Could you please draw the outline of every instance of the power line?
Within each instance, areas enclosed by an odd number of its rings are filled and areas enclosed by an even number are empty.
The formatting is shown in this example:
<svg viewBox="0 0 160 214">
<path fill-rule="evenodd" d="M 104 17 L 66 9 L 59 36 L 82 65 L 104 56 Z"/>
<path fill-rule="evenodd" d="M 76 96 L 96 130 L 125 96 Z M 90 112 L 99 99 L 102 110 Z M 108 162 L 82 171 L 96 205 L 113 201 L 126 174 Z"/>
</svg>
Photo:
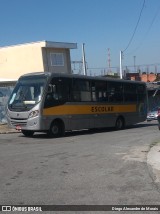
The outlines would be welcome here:
<svg viewBox="0 0 160 214">
<path fill-rule="evenodd" d="M 127 54 L 129 55 L 136 51 L 141 47 L 143 43 L 150 31 L 156 19 L 156 18 L 158 15 L 160 11 L 160 6 L 159 6 L 150 24 L 147 31 L 146 32 L 142 40 L 138 46 L 136 47 L 138 48 L 136 48 L 132 51 Z"/>
<path fill-rule="evenodd" d="M 160 66 L 160 65 L 159 61 L 158 63 L 143 64 L 139 64 L 135 66 L 138 67 L 144 67 L 148 66 L 149 67 L 156 66 Z M 94 69 L 92 70 L 97 69 L 102 70 L 107 68 L 105 67 L 88 67 L 88 69 Z M 111 66 L 110 69 L 112 69 L 119 68 L 118 64 L 117 66 Z M 125 65 L 127 66 L 123 66 L 126 67 L 134 67 L 134 65 Z"/>
<path fill-rule="evenodd" d="M 123 53 L 127 50 L 131 43 L 136 32 L 138 25 L 140 21 L 141 17 L 145 4 L 145 0 L 143 2 L 143 3 L 140 13 L 137 23 L 131 38 L 127 46 L 123 51 Z"/>
</svg>

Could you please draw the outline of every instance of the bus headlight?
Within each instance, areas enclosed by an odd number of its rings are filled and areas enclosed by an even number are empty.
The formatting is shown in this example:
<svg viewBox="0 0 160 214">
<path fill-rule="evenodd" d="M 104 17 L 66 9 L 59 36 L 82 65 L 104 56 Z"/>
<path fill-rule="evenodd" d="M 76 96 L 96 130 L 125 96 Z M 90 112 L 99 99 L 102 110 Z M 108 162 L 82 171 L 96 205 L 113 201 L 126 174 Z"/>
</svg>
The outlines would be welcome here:
<svg viewBox="0 0 160 214">
<path fill-rule="evenodd" d="M 34 110 L 36 111 L 33 111 L 30 113 L 28 118 L 32 118 L 38 116 L 39 112 L 39 110 Z"/>
</svg>

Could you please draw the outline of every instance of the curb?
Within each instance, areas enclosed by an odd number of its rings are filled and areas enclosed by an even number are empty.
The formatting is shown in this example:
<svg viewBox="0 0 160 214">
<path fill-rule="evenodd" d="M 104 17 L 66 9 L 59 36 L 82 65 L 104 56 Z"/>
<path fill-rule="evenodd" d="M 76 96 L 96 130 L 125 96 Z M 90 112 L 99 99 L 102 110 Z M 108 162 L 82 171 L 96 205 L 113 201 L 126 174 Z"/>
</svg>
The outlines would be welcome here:
<svg viewBox="0 0 160 214">
<path fill-rule="evenodd" d="M 0 124 L 0 134 L 7 134 L 14 133 L 18 133 L 21 131 L 17 131 L 19 130 L 9 128 L 7 124 Z"/>
<path fill-rule="evenodd" d="M 156 143 L 158 144 L 153 145 L 148 153 L 147 158 L 147 164 L 149 169 L 150 175 L 155 183 L 157 184 L 160 183 L 160 142 Z"/>
<path fill-rule="evenodd" d="M 0 131 L 0 134 L 9 134 L 16 133 L 20 133 L 20 131 Z"/>
</svg>

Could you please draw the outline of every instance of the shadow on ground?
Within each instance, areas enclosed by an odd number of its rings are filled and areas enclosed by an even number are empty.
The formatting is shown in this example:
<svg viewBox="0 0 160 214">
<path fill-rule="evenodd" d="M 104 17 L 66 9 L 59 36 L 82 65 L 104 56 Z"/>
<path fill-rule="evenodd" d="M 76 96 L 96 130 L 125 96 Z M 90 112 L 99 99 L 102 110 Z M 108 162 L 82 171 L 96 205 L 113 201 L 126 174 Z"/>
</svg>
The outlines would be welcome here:
<svg viewBox="0 0 160 214">
<path fill-rule="evenodd" d="M 60 138 L 66 137 L 64 138 L 68 137 L 82 135 L 94 134 L 99 133 L 118 131 L 122 131 L 120 130 L 115 130 L 115 128 L 97 128 L 93 129 L 89 129 L 81 130 L 68 131 L 64 134 L 66 135 Z M 149 123 L 141 123 L 126 127 L 125 130 L 132 129 L 141 128 L 151 126 L 157 126 L 157 131 L 158 129 L 158 125 L 157 123 L 153 123 L 147 122 Z M 35 133 L 32 137 L 29 138 L 39 138 L 48 139 L 51 137 L 48 137 L 46 133 L 42 133 L 36 132 Z M 21 137 L 26 137 L 23 135 L 23 134 L 19 136 Z"/>
</svg>

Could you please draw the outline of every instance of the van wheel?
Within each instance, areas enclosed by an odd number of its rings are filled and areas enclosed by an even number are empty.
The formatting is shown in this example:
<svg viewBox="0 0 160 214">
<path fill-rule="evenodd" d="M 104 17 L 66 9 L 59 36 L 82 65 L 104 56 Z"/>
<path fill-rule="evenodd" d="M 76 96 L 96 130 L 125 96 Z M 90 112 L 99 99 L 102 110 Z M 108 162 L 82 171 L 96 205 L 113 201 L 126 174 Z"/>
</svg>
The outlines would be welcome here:
<svg viewBox="0 0 160 214">
<path fill-rule="evenodd" d="M 124 119 L 122 117 L 118 117 L 116 121 L 116 122 L 115 126 L 116 130 L 120 130 L 124 129 L 125 123 L 124 124 Z"/>
<path fill-rule="evenodd" d="M 64 124 L 63 123 L 59 121 L 56 121 L 52 123 L 48 132 L 47 133 L 49 137 L 58 137 L 63 136 L 65 131 L 64 128 Z"/>
<path fill-rule="evenodd" d="M 32 137 L 34 133 L 34 131 L 26 130 L 21 130 L 22 133 L 27 137 Z"/>
</svg>

